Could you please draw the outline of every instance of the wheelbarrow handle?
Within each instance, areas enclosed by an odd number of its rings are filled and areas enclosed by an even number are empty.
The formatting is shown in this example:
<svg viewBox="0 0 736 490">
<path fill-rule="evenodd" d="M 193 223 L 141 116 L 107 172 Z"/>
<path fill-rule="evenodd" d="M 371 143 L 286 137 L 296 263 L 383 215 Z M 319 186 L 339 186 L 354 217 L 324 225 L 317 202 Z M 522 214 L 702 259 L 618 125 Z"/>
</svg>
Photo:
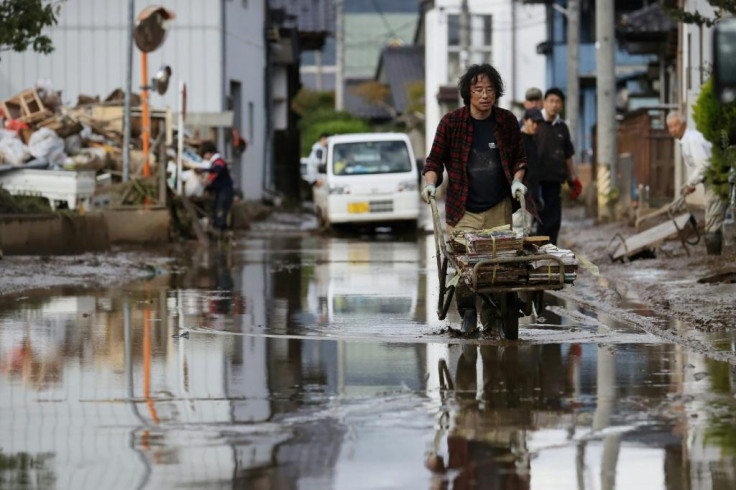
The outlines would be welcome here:
<svg viewBox="0 0 736 490">
<path fill-rule="evenodd" d="M 518 189 L 514 197 L 519 200 L 521 208 L 522 224 L 522 229 L 523 237 L 529 236 L 529 230 L 527 226 L 526 198 L 525 194 Z"/>
</svg>

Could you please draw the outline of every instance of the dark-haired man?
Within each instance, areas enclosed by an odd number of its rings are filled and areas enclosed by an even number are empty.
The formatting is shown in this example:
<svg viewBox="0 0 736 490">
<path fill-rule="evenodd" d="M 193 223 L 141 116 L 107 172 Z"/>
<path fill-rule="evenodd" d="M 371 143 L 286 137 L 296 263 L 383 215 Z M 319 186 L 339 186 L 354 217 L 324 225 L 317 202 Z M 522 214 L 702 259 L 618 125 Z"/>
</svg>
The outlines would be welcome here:
<svg viewBox="0 0 736 490">
<path fill-rule="evenodd" d="M 512 112 L 496 106 L 504 91 L 503 82 L 499 73 L 490 64 L 471 66 L 459 81 L 458 86 L 465 105 L 445 115 L 438 124 L 432 147 L 422 171 L 426 184 L 422 191 L 423 198 L 427 203 L 442 180 L 445 168 L 448 175 L 445 206 L 447 230 L 451 233 L 456 230 L 474 230 L 491 228 L 512 223 L 512 195 L 528 193 L 524 181 L 527 162 L 522 143 L 518 123 Z M 456 289 L 456 299 L 459 313 L 463 318 L 463 332 L 475 331 L 477 323 L 476 297 L 461 280 Z M 487 330 L 494 315 L 484 301 L 480 319 Z M 534 213 L 534 204 L 526 196 L 527 209 Z"/>
<path fill-rule="evenodd" d="M 209 161 L 210 167 L 198 169 L 199 172 L 208 172 L 209 174 L 206 189 L 215 193 L 215 198 L 213 212 L 213 229 L 217 238 L 221 238 L 224 230 L 227 228 L 227 220 L 229 212 L 233 202 L 234 195 L 233 182 L 226 162 L 218 152 L 215 144 L 211 141 L 203 141 L 200 147 L 200 156 L 205 160 Z"/>
<path fill-rule="evenodd" d="M 538 171 L 534 172 L 539 185 L 540 199 L 544 204 L 539 213 L 540 221 L 537 231 L 538 235 L 549 236 L 551 243 L 556 244 L 561 224 L 562 207 L 561 194 L 562 183 L 567 182 L 572 186 L 576 179 L 572 158 L 574 154 L 574 149 L 568 127 L 559 115 L 562 110 L 564 102 L 564 93 L 558 88 L 554 87 L 545 91 L 542 113 L 544 120 L 538 127 L 536 138 L 538 153 Z"/>
</svg>

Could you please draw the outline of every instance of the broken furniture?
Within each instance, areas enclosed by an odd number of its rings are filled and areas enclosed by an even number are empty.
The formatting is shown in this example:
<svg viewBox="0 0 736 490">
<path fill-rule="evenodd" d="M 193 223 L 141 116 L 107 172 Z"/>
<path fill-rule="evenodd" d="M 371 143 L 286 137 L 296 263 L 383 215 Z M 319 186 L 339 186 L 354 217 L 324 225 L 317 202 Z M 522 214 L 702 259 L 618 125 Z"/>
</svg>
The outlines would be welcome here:
<svg viewBox="0 0 736 490">
<path fill-rule="evenodd" d="M 2 102 L 2 109 L 8 119 L 12 120 L 16 120 L 22 123 L 32 124 L 47 118 L 54 114 L 44 104 L 35 87 L 24 91 Z"/>
</svg>

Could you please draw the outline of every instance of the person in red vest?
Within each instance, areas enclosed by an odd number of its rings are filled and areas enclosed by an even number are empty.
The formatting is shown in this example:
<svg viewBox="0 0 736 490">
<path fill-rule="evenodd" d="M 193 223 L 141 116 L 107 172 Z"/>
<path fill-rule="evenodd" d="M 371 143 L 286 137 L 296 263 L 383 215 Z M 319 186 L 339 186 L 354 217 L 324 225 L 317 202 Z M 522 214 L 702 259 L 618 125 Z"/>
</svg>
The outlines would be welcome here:
<svg viewBox="0 0 736 490">
<path fill-rule="evenodd" d="M 205 160 L 209 161 L 210 167 L 198 169 L 199 172 L 205 172 L 209 173 L 206 189 L 214 193 L 215 197 L 213 212 L 213 227 L 215 235 L 219 238 L 227 227 L 227 220 L 229 212 L 233 202 L 234 192 L 233 181 L 229 172 L 227 163 L 218 152 L 215 144 L 211 141 L 202 141 L 200 148 L 200 156 Z"/>
</svg>

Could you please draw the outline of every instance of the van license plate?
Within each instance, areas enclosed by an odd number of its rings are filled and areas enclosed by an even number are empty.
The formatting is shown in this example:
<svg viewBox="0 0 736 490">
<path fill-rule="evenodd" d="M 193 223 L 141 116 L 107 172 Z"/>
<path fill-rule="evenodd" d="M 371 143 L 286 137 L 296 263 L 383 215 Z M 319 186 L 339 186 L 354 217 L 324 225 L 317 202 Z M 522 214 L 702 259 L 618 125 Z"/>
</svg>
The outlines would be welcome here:
<svg viewBox="0 0 736 490">
<path fill-rule="evenodd" d="M 353 214 L 362 213 L 366 213 L 370 212 L 370 204 L 367 202 L 359 202 L 355 203 L 348 203 L 348 212 Z"/>
</svg>

